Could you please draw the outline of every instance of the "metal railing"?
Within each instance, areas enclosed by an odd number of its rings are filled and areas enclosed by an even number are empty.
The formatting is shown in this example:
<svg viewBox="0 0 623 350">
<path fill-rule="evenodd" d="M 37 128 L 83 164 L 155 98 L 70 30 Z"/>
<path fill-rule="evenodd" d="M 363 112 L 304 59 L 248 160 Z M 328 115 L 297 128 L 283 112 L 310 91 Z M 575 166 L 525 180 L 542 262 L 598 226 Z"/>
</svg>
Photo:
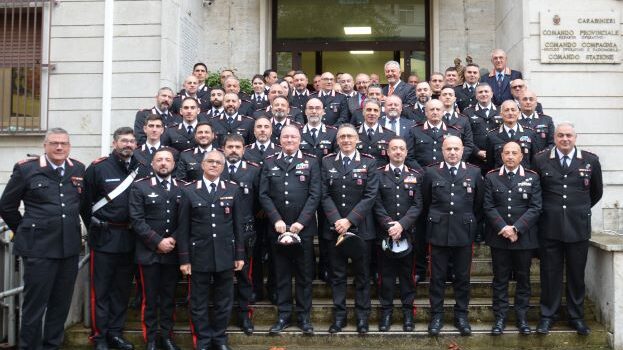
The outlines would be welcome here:
<svg viewBox="0 0 623 350">
<path fill-rule="evenodd" d="M 13 245 L 11 239 L 12 232 L 4 222 L 0 219 L 0 242 L 2 245 L 2 256 L 0 261 L 3 267 L 2 290 L 0 293 L 0 319 L 2 323 L 0 329 L 0 341 L 6 339 L 5 345 L 12 347 L 16 345 L 20 325 L 24 286 L 22 281 L 23 273 L 23 266 L 21 257 L 16 257 L 12 255 Z M 89 326 L 90 321 L 88 293 L 89 289 L 88 285 L 83 289 L 86 294 L 84 301 L 84 312 L 83 319 L 86 326 Z M 89 263 L 90 255 L 88 246 L 85 242 L 84 246 L 83 255 L 78 264 L 78 272 Z"/>
</svg>

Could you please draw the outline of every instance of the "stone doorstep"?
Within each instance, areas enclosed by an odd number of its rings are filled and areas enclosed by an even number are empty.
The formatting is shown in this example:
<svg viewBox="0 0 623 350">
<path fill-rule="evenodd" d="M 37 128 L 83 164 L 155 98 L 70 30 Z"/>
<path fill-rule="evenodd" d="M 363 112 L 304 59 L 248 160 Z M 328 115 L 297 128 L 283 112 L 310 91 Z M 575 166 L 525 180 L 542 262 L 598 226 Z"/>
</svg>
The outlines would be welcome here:
<svg viewBox="0 0 623 350">
<path fill-rule="evenodd" d="M 599 233 L 593 233 L 590 240 L 591 245 L 605 251 L 614 252 L 619 252 L 623 251 L 623 235 L 618 235 Z"/>
</svg>

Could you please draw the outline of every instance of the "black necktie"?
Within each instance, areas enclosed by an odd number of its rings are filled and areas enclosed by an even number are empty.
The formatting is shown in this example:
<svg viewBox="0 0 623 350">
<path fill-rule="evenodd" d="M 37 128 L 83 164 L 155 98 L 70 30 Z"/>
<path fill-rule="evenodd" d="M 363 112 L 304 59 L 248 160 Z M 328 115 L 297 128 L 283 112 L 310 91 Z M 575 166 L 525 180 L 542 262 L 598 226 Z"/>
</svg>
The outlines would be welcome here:
<svg viewBox="0 0 623 350">
<path fill-rule="evenodd" d="M 488 117 L 489 113 L 489 109 L 488 108 L 484 108 L 482 109 L 484 112 L 486 117 Z"/>
<path fill-rule="evenodd" d="M 130 162 L 125 162 L 124 165 L 125 163 L 125 167 L 126 171 L 130 171 Z"/>
<path fill-rule="evenodd" d="M 265 148 L 267 148 L 263 145 L 260 145 L 260 152 L 262 155 L 265 151 Z"/>
<path fill-rule="evenodd" d="M 234 119 L 233 117 L 229 117 L 226 119 L 228 119 L 227 121 L 230 126 L 233 122 L 234 120 Z"/>
<path fill-rule="evenodd" d="M 512 181 L 514 179 L 515 173 L 511 171 L 512 172 L 508 172 L 507 174 L 510 181 Z"/>
<path fill-rule="evenodd" d="M 311 131 L 311 135 L 312 139 L 314 142 L 315 144 L 316 140 L 316 133 L 317 129 L 316 128 L 312 128 Z"/>
<path fill-rule="evenodd" d="M 288 164 L 291 163 L 291 162 L 293 158 L 292 156 L 285 156 L 284 159 Z"/>
<path fill-rule="evenodd" d="M 452 167 L 448 170 L 450 170 L 450 173 L 453 178 L 456 176 L 456 172 L 457 168 L 456 167 Z"/>
<path fill-rule="evenodd" d="M 470 87 L 469 85 L 468 90 L 471 95 L 474 91 L 474 88 L 471 86 Z"/>
<path fill-rule="evenodd" d="M 230 164 L 232 165 L 229 165 L 229 174 L 232 175 L 234 174 L 236 170 L 236 166 L 234 164 Z"/>
<path fill-rule="evenodd" d="M 439 129 L 437 127 L 433 127 L 432 129 L 433 133 L 434 134 L 436 135 L 438 133 Z"/>
<path fill-rule="evenodd" d="M 161 117 L 163 121 L 164 124 L 165 122 L 165 126 L 167 124 L 168 116 L 166 113 L 161 114 Z"/>
<path fill-rule="evenodd" d="M 504 77 L 502 73 L 498 73 L 497 76 L 497 83 L 498 87 L 501 87 L 502 83 L 504 79 Z"/>
<path fill-rule="evenodd" d="M 445 113 L 444 116 L 445 119 L 449 121 L 451 118 L 451 114 L 449 113 Z"/>
<path fill-rule="evenodd" d="M 569 167 L 568 163 L 569 157 L 565 155 L 564 157 L 563 155 L 561 166 L 564 171 L 567 171 Z"/>
<path fill-rule="evenodd" d="M 56 173 L 60 176 L 58 177 L 63 177 L 64 173 L 64 168 L 62 166 L 55 168 Z"/>
<path fill-rule="evenodd" d="M 401 176 L 401 172 L 400 168 L 394 168 L 394 174 L 396 178 L 399 178 Z"/>
<path fill-rule="evenodd" d="M 187 132 L 188 134 L 192 134 L 193 132 L 193 127 L 189 125 L 188 127 L 187 125 Z"/>
<path fill-rule="evenodd" d="M 151 146 L 153 147 L 150 147 L 150 153 L 153 154 L 157 151 L 155 147 Z"/>
<path fill-rule="evenodd" d="M 343 157 L 343 165 L 345 169 L 349 169 L 348 168 L 350 164 L 350 158 L 346 156 L 347 157 Z"/>
<path fill-rule="evenodd" d="M 275 126 L 276 131 L 279 133 L 281 131 L 282 125 L 281 123 L 277 123 Z"/>
<path fill-rule="evenodd" d="M 510 129 L 508 133 L 509 134 L 509 138 L 512 139 L 513 139 L 515 132 L 515 130 L 511 129 Z"/>
<path fill-rule="evenodd" d="M 162 188 L 166 190 L 168 190 L 168 182 L 166 179 L 164 180 L 160 183 Z"/>
<path fill-rule="evenodd" d="M 371 140 L 372 140 L 372 139 L 374 135 L 374 130 L 372 128 L 368 128 L 367 133 L 368 139 Z"/>
<path fill-rule="evenodd" d="M 216 190 L 216 185 L 215 183 L 211 183 L 210 186 L 209 192 L 210 194 L 214 194 Z"/>
</svg>

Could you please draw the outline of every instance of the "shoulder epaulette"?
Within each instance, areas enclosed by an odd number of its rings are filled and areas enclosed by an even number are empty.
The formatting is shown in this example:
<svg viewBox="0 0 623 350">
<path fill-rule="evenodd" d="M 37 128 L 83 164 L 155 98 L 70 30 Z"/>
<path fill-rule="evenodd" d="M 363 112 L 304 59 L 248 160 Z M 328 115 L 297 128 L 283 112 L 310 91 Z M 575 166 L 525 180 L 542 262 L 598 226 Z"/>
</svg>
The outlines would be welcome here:
<svg viewBox="0 0 623 350">
<path fill-rule="evenodd" d="M 19 161 L 18 160 L 18 164 L 21 165 L 35 160 L 39 159 L 39 157 L 31 156 L 33 157 L 29 157 Z"/>
<path fill-rule="evenodd" d="M 528 126 L 524 126 L 522 125 L 523 128 L 527 130 L 534 131 L 534 129 L 532 127 Z"/>
<path fill-rule="evenodd" d="M 595 153 L 588 151 L 584 149 L 581 149 L 582 154 L 583 153 L 586 153 L 593 156 L 598 157 Z"/>
<path fill-rule="evenodd" d="M 445 126 L 449 129 L 453 129 L 457 131 L 460 131 L 460 129 L 452 125 L 445 124 L 447 125 Z"/>
<path fill-rule="evenodd" d="M 548 148 L 546 148 L 538 152 L 537 153 L 536 155 L 538 155 L 542 153 L 548 152 L 552 149 Z"/>
<path fill-rule="evenodd" d="M 92 162 L 93 165 L 97 164 L 109 158 L 107 157 L 109 156 L 103 156 L 101 157 L 100 157 L 96 159 Z"/>
<path fill-rule="evenodd" d="M 237 185 L 237 183 L 231 180 L 226 180 L 226 182 L 232 185 Z"/>
<path fill-rule="evenodd" d="M 256 163 L 251 161 L 246 161 L 246 163 L 252 166 L 260 168 L 258 167 L 260 167 L 259 164 Z"/>
<path fill-rule="evenodd" d="M 539 174 L 535 171 L 530 169 L 525 169 L 524 167 L 524 171 L 527 172 L 532 173 L 536 175 L 537 175 Z"/>
<path fill-rule="evenodd" d="M 69 158 L 71 162 L 75 162 L 74 163 L 83 165 L 84 164 L 80 161 L 76 159 L 69 157 L 71 158 Z"/>
<path fill-rule="evenodd" d="M 151 108 L 141 108 L 143 109 L 139 109 L 138 112 L 141 112 L 151 110 Z"/>
<path fill-rule="evenodd" d="M 249 145 L 245 145 L 245 148 L 250 148 L 254 145 L 252 144 L 247 144 Z"/>
<path fill-rule="evenodd" d="M 244 119 L 256 120 L 255 119 L 249 116 L 243 115 L 241 117 Z"/>
<path fill-rule="evenodd" d="M 315 155 L 308 153 L 302 152 L 303 154 L 312 158 L 317 158 L 316 155 Z"/>
<path fill-rule="evenodd" d="M 181 181 L 185 187 L 187 187 L 196 183 L 199 180 L 195 180 L 188 182 L 181 180 Z"/>
<path fill-rule="evenodd" d="M 493 169 L 487 172 L 487 174 L 494 173 L 500 172 L 499 171 L 500 168 L 495 168 L 497 169 Z"/>
<path fill-rule="evenodd" d="M 325 123 L 325 127 L 328 129 L 332 129 L 337 130 L 337 129 L 336 127 L 331 125 L 326 125 Z"/>
<path fill-rule="evenodd" d="M 145 177 L 138 179 L 135 180 L 134 183 L 137 183 L 145 180 L 151 178 L 148 176 L 146 177 Z"/>
<path fill-rule="evenodd" d="M 392 130 L 383 126 L 382 125 L 382 129 L 385 131 L 387 131 L 390 132 L 388 131 L 394 132 Z"/>
<path fill-rule="evenodd" d="M 424 125 L 425 122 L 418 122 L 414 124 L 413 127 L 419 127 L 423 125 Z"/>
<path fill-rule="evenodd" d="M 270 159 L 276 156 L 277 153 L 273 153 L 273 154 L 266 156 L 265 159 L 266 160 Z"/>
<path fill-rule="evenodd" d="M 466 162 L 464 163 L 469 167 L 476 168 L 480 169 L 480 167 L 476 165 Z"/>
<path fill-rule="evenodd" d="M 435 162 L 437 163 L 433 163 L 426 166 L 430 168 L 431 167 L 433 167 L 438 166 L 441 162 Z"/>
<path fill-rule="evenodd" d="M 369 154 L 365 153 L 360 153 L 361 156 L 364 157 L 371 159 L 375 159 L 377 158 Z"/>
<path fill-rule="evenodd" d="M 336 153 L 330 153 L 326 155 L 323 157 L 323 159 L 328 157 L 335 156 L 336 156 Z"/>
<path fill-rule="evenodd" d="M 188 148 L 190 149 L 186 149 L 182 151 L 182 153 L 190 151 L 192 152 L 193 150 L 194 152 L 194 148 Z"/>
<path fill-rule="evenodd" d="M 385 166 L 379 166 L 381 167 L 377 167 L 377 170 L 384 170 Z"/>
</svg>

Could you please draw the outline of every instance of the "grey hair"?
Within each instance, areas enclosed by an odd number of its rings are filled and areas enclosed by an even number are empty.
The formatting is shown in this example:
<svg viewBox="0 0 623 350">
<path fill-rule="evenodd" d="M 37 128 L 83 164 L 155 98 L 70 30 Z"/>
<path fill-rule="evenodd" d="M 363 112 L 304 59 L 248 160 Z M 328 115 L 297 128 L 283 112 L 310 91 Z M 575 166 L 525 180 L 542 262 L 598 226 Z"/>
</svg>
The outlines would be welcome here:
<svg viewBox="0 0 623 350">
<path fill-rule="evenodd" d="M 575 134 L 575 126 L 572 122 L 568 121 L 562 121 L 558 123 L 557 122 L 555 129 L 556 132 L 560 127 L 566 126 L 569 127 L 571 127 L 573 130 Z"/>
<path fill-rule="evenodd" d="M 50 135 L 60 134 L 64 134 L 69 136 L 69 133 L 64 129 L 59 127 L 55 127 L 48 130 L 45 134 L 44 142 L 47 142 L 49 138 Z"/>
<path fill-rule="evenodd" d="M 400 68 L 400 63 L 396 61 L 392 60 L 391 60 L 387 62 L 386 62 L 384 66 L 384 70 L 385 69 L 389 66 L 396 66 L 399 70 Z"/>
</svg>

